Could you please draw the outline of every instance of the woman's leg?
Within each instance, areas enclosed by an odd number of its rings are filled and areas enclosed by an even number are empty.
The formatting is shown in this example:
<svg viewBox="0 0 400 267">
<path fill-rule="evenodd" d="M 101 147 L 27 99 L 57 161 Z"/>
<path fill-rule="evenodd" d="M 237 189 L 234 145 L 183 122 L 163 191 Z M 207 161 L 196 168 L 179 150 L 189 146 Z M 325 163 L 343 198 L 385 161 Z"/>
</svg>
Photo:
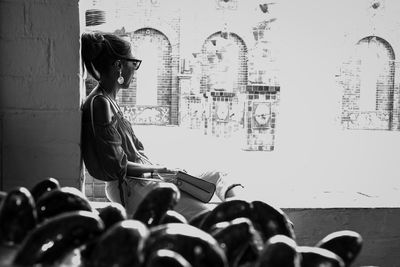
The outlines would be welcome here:
<svg viewBox="0 0 400 267">
<path fill-rule="evenodd" d="M 211 210 L 219 203 L 204 203 L 191 196 L 185 192 L 181 191 L 181 198 L 178 204 L 176 205 L 175 210 L 185 216 L 189 220 L 196 215 L 201 212 L 205 210 Z M 216 189 L 215 193 L 221 201 L 225 200 L 225 194 L 227 190 L 231 184 L 230 182 L 226 180 L 226 174 L 218 171 L 208 171 L 197 174 L 189 174 L 196 177 L 212 183 L 216 185 Z"/>
<path fill-rule="evenodd" d="M 192 218 L 196 215 L 205 210 L 212 210 L 216 205 L 217 204 L 205 203 L 204 203 L 194 198 L 186 193 L 181 191 L 181 195 L 180 199 L 178 203 L 175 207 L 174 210 L 181 214 L 188 220 Z"/>
<path fill-rule="evenodd" d="M 108 199 L 113 202 L 116 202 L 121 204 L 120 196 L 118 186 L 118 181 L 113 181 L 109 182 L 106 182 L 105 185 L 105 191 L 107 199 Z"/>
<path fill-rule="evenodd" d="M 133 179 L 126 179 L 122 185 L 123 189 L 125 206 L 124 206 L 129 217 L 131 217 L 137 209 L 139 205 L 146 195 L 157 186 L 158 182 L 139 182 Z M 118 181 L 106 182 L 106 194 L 107 198 L 111 201 L 116 202 L 121 204 L 120 194 L 118 186 Z"/>
<path fill-rule="evenodd" d="M 128 215 L 133 215 L 138 206 L 147 194 L 156 187 L 160 182 L 140 182 L 133 179 L 126 179 L 126 182 L 123 183 L 123 187 L 125 204 L 125 208 Z M 174 209 L 175 210 L 183 215 L 188 220 L 199 213 L 205 210 L 212 210 L 217 204 L 208 203 L 204 203 L 181 191 L 181 197 Z M 227 190 L 233 183 L 228 179 L 226 174 L 218 171 L 207 171 L 199 174 L 190 174 L 192 175 L 212 183 L 216 185 L 216 190 L 215 194 L 223 201 Z M 116 202 L 121 203 L 119 190 L 118 187 L 118 181 L 106 182 L 106 194 L 109 200 Z"/>
<path fill-rule="evenodd" d="M 127 212 L 128 216 L 132 216 L 136 210 L 137 210 L 138 206 L 148 193 L 156 187 L 157 187 L 160 182 L 146 182 L 146 184 L 130 179 L 128 179 L 126 183 L 123 184 L 124 195 L 125 199 L 125 208 Z M 186 219 L 190 220 L 194 216 L 200 212 L 204 210 L 211 210 L 216 204 L 210 204 L 204 203 L 181 191 L 180 199 L 174 209 L 176 211 L 183 215 Z M 112 182 L 106 182 L 106 195 L 109 200 L 114 202 L 121 203 L 117 180 Z"/>
</svg>

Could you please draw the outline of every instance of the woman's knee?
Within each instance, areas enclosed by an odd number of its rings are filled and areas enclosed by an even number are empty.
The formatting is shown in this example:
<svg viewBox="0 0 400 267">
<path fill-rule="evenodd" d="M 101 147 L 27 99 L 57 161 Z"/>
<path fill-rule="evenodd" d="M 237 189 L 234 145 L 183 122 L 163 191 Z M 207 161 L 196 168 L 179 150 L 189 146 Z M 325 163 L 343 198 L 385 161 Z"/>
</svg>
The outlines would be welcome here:
<svg viewBox="0 0 400 267">
<path fill-rule="evenodd" d="M 217 171 L 208 171 L 201 173 L 198 177 L 204 180 L 214 184 L 216 185 L 221 179 L 223 176 L 221 172 Z"/>
<path fill-rule="evenodd" d="M 178 212 L 184 216 L 185 218 L 189 220 L 196 215 L 201 212 L 205 210 L 211 210 L 212 208 L 212 204 L 210 204 L 204 203 L 190 196 L 185 193 L 181 193 L 181 197 L 179 201 L 175 207 L 174 206 L 174 210 Z"/>
</svg>

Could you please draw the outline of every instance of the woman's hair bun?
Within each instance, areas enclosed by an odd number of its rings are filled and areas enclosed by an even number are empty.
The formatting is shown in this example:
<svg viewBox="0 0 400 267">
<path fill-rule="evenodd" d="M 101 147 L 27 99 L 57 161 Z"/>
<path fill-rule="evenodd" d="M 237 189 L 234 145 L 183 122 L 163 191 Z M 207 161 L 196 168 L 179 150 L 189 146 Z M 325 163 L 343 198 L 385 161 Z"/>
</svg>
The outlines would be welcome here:
<svg viewBox="0 0 400 267">
<path fill-rule="evenodd" d="M 93 62 L 100 54 L 104 48 L 105 47 L 103 34 L 97 33 L 83 33 L 81 37 L 81 41 L 82 49 L 81 51 L 84 62 Z"/>
<path fill-rule="evenodd" d="M 117 36 L 113 34 L 102 33 L 96 32 L 92 32 L 88 33 L 83 33 L 81 36 L 81 53 L 82 61 L 87 70 L 91 76 L 97 80 L 99 80 L 101 75 L 102 74 L 108 71 L 114 60 L 119 58 L 123 58 L 130 55 L 131 53 L 130 43 Z"/>
</svg>

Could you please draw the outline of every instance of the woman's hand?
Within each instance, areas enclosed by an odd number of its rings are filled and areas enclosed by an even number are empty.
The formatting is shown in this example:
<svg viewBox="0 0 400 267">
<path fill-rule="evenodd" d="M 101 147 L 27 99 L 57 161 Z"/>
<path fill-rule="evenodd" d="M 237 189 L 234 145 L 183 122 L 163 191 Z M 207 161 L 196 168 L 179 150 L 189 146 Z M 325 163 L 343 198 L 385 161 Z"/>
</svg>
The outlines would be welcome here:
<svg viewBox="0 0 400 267">
<path fill-rule="evenodd" d="M 173 169 L 170 169 L 166 167 L 164 167 L 159 170 L 156 171 L 159 173 L 166 173 L 168 174 L 174 173 L 178 172 Z"/>
<path fill-rule="evenodd" d="M 186 172 L 185 170 L 178 168 L 173 168 L 165 167 L 161 167 L 163 168 L 159 168 L 161 169 L 154 171 L 158 173 L 174 174 L 175 174 L 180 171 L 182 172 Z"/>
</svg>

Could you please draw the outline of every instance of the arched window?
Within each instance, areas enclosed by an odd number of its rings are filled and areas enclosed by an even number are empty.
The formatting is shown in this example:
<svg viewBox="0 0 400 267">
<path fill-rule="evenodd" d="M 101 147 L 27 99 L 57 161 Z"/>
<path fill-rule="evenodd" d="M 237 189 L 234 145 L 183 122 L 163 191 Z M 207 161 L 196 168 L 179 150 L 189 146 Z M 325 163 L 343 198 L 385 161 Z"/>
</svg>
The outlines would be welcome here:
<svg viewBox="0 0 400 267">
<path fill-rule="evenodd" d="M 363 129 L 386 130 L 391 130 L 393 119 L 394 92 L 395 54 L 390 44 L 385 40 L 376 36 L 370 36 L 362 39 L 356 44 L 354 52 L 349 62 L 344 64 L 344 69 L 342 83 L 344 91 L 342 105 L 342 123 L 345 128 L 350 129 Z"/>
<path fill-rule="evenodd" d="M 144 42 L 146 42 L 146 45 L 140 46 L 137 49 L 137 53 L 141 58 L 143 63 L 141 66 L 140 72 L 137 72 L 137 86 L 136 105 L 157 105 L 157 68 L 158 62 L 157 51 L 158 51 L 157 47 L 154 43 L 149 40 L 144 39 Z"/>
<path fill-rule="evenodd" d="M 235 34 L 231 33 L 223 35 L 220 31 L 210 36 L 203 44 L 202 51 L 205 59 L 202 80 L 202 91 L 211 91 L 218 90 L 216 91 L 238 92 L 242 86 L 247 84 L 247 49 L 242 39 Z"/>
<path fill-rule="evenodd" d="M 392 109 L 393 94 L 394 79 L 393 74 L 394 67 L 393 63 L 394 57 L 394 52 L 390 45 L 384 40 L 376 36 L 372 36 L 363 39 L 358 42 L 356 52 L 356 56 L 360 63 L 359 77 L 360 79 L 360 100 L 359 105 L 360 111 L 364 111 L 385 110 L 390 112 Z"/>
<path fill-rule="evenodd" d="M 169 106 L 171 102 L 171 44 L 164 34 L 154 29 L 148 28 L 144 28 L 137 31 L 133 34 L 133 53 L 143 60 L 139 71 L 136 74 L 136 84 L 132 85 L 136 91 L 136 105 Z"/>
</svg>

